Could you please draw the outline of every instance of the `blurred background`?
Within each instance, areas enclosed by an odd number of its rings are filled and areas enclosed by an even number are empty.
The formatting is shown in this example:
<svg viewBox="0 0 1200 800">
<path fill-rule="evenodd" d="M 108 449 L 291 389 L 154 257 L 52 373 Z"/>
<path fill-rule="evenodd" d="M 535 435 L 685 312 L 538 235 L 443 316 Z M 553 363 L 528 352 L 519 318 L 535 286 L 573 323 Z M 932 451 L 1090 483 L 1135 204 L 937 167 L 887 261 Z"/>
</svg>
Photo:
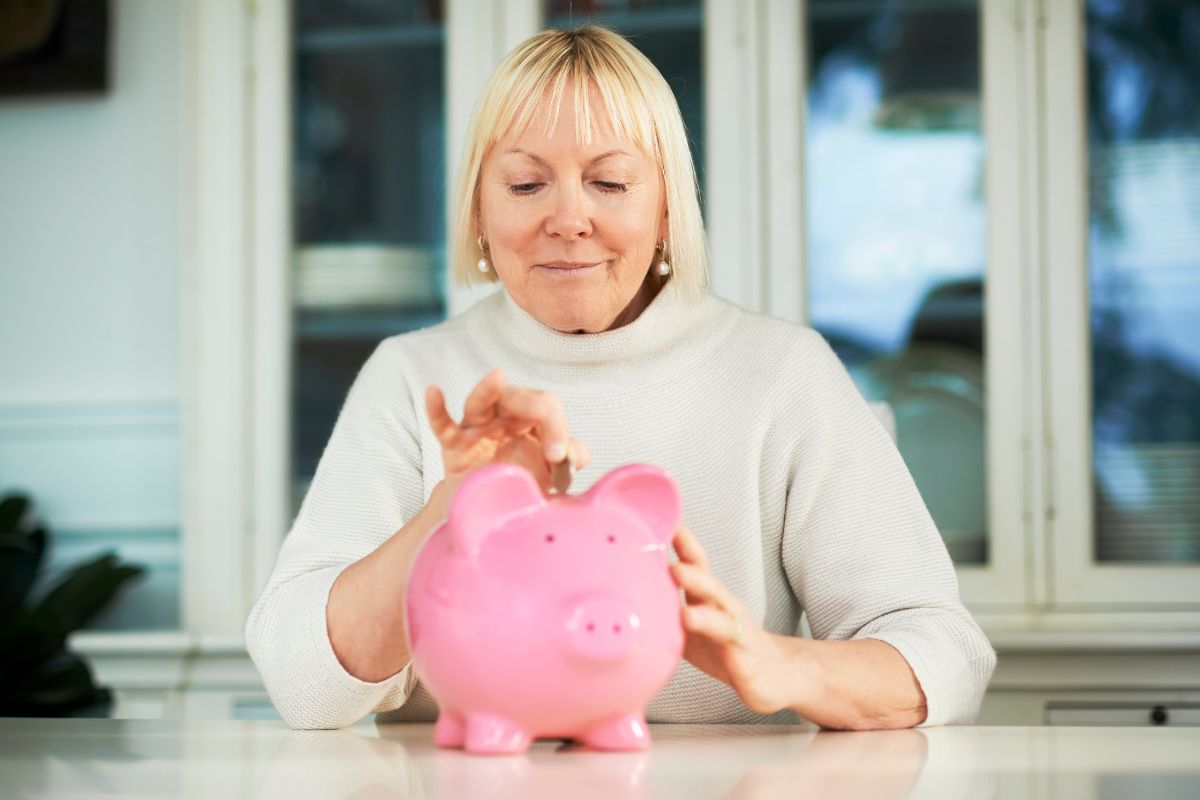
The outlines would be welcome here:
<svg viewBox="0 0 1200 800">
<path fill-rule="evenodd" d="M 382 338 L 437 323 L 487 293 L 448 286 L 445 211 L 469 113 L 488 73 L 510 48 L 539 29 L 598 22 L 628 35 L 668 78 L 688 127 L 710 239 L 713 291 L 748 308 L 813 326 L 829 340 L 868 399 L 888 405 L 897 443 L 958 567 L 963 595 L 1002 655 L 980 722 L 998 724 L 1200 724 L 1200 0 L 259 0 L 0 0 L 0 644 L 24 655 L 3 668 L 0 714 L 228 717 L 274 716 L 241 643 L 241 624 L 264 582 L 358 368 Z"/>
</svg>

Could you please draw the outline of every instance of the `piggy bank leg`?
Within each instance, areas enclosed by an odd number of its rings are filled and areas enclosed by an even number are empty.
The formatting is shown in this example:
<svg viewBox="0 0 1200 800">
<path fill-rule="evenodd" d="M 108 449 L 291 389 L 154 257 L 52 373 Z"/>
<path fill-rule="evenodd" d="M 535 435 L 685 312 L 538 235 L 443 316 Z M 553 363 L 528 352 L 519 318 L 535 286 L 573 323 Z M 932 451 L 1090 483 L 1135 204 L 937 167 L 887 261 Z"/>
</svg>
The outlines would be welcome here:
<svg viewBox="0 0 1200 800">
<path fill-rule="evenodd" d="M 441 710 L 437 719 L 434 732 L 434 741 L 437 746 L 447 748 L 462 748 L 465 741 L 465 723 L 463 717 L 456 712 L 448 710 Z"/>
<path fill-rule="evenodd" d="M 466 717 L 465 748 L 468 752 L 484 754 L 508 754 L 525 752 L 531 741 L 531 737 L 525 729 L 516 723 L 502 716 L 488 713 L 472 713 Z"/>
<path fill-rule="evenodd" d="M 609 720 L 584 733 L 580 738 L 584 744 L 595 749 L 635 751 L 648 749 L 650 742 L 650 737 L 644 716 L 638 712 Z"/>
</svg>

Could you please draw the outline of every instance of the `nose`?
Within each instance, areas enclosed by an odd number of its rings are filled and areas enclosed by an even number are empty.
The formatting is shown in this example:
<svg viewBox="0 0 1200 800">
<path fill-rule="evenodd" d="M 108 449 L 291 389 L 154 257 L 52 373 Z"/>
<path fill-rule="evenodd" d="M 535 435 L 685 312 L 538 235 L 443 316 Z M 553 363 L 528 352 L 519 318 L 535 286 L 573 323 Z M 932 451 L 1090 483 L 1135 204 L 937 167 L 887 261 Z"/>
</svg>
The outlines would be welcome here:
<svg viewBox="0 0 1200 800">
<path fill-rule="evenodd" d="M 547 234 L 569 240 L 589 235 L 592 227 L 587 208 L 582 186 L 573 186 L 566 182 L 556 189 L 553 199 L 553 205 L 546 223 Z"/>
<path fill-rule="evenodd" d="M 640 619 L 626 604 L 614 597 L 603 595 L 591 595 L 567 602 L 566 633 L 568 647 L 579 657 L 593 661 L 608 661 L 619 660 L 627 655 L 635 642 L 640 630 Z"/>
</svg>

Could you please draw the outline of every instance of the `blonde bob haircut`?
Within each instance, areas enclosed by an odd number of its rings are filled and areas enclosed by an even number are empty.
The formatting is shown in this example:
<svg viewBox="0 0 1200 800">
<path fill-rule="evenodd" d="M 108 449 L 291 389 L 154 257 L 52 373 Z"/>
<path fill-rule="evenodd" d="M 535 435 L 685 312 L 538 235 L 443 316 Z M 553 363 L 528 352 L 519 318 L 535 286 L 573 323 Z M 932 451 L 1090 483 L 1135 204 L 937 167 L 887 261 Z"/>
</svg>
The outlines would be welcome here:
<svg viewBox="0 0 1200 800">
<path fill-rule="evenodd" d="M 594 24 L 568 30 L 548 29 L 531 37 L 508 54 L 491 76 L 476 105 L 468 128 L 455 189 L 449 246 L 451 271 L 459 285 L 499 280 L 494 269 L 483 275 L 476 268 L 478 257 L 479 185 L 483 161 L 494 145 L 508 133 L 524 135 L 542 98 L 551 102 L 550 122 L 557 117 L 564 92 L 569 85 L 574 103 L 577 141 L 590 145 L 595 126 L 589 101 L 589 87 L 595 84 L 617 137 L 630 140 L 658 163 L 663 180 L 669 229 L 666 253 L 673 275 L 671 282 L 685 296 L 698 296 L 707 284 L 707 253 L 695 171 L 679 106 L 662 74 L 635 46 L 614 31 Z M 552 130 L 548 125 L 543 135 L 549 136 Z"/>
</svg>

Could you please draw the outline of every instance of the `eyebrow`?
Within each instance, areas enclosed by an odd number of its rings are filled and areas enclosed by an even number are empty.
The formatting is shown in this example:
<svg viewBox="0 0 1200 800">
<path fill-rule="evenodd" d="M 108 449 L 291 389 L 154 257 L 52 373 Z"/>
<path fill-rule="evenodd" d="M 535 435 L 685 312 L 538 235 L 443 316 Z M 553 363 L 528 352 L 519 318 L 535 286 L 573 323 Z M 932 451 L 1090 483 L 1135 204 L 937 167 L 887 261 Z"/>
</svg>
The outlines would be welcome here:
<svg viewBox="0 0 1200 800">
<path fill-rule="evenodd" d="M 634 155 L 626 151 L 618 149 L 614 149 L 605 152 L 591 159 L 589 164 L 593 164 L 602 160 L 615 156 L 621 155 L 634 158 Z M 516 154 L 523 155 L 544 165 L 549 166 L 545 160 L 530 152 L 519 148 L 510 148 L 503 154 Z"/>
</svg>

